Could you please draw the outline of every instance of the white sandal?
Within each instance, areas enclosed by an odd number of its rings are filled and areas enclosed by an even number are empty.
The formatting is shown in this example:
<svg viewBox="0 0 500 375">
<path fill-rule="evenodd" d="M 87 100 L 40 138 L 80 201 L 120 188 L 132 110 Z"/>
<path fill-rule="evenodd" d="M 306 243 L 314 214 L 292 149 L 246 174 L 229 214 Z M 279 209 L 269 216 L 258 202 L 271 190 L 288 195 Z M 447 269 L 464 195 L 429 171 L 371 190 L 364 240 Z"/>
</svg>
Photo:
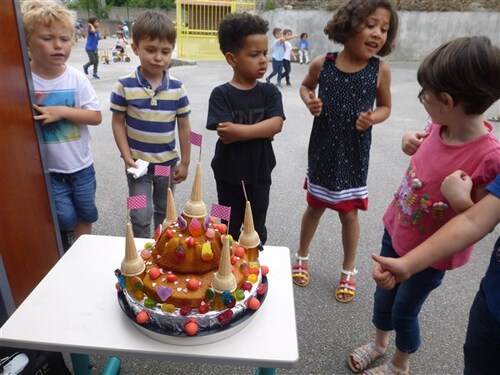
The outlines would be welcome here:
<svg viewBox="0 0 500 375">
<path fill-rule="evenodd" d="M 356 294 L 356 281 L 351 281 L 349 277 L 354 276 L 359 272 L 355 267 L 352 271 L 348 271 L 343 269 L 342 268 L 341 273 L 347 276 L 345 279 L 340 279 L 337 287 L 335 293 L 335 300 L 341 303 L 346 303 L 351 302 L 354 298 Z M 349 296 L 346 298 L 342 298 L 339 296 L 343 296 L 347 295 Z"/>
<path fill-rule="evenodd" d="M 300 256 L 296 252 L 295 257 L 295 263 L 292 268 L 292 278 L 294 284 L 302 287 L 306 287 L 310 282 L 310 278 L 307 265 L 303 265 L 303 261 L 309 261 L 309 255 L 304 257 Z"/>
</svg>

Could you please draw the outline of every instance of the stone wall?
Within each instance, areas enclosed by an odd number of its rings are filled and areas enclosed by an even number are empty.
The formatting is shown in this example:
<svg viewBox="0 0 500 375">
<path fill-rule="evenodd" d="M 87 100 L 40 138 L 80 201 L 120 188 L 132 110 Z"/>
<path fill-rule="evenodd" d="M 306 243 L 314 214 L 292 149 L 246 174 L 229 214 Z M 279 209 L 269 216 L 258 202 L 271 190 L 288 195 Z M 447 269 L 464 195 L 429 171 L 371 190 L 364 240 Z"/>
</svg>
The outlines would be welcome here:
<svg viewBox="0 0 500 375">
<path fill-rule="evenodd" d="M 483 35 L 488 36 L 495 45 L 500 46 L 500 12 L 419 12 L 399 11 L 400 24 L 398 33 L 396 50 L 383 59 L 390 61 L 419 61 L 440 44 L 460 36 Z M 290 28 L 295 35 L 306 31 L 309 35 L 310 51 L 313 57 L 331 51 L 338 51 L 342 45 L 335 44 L 327 38 L 323 31 L 324 26 L 333 15 L 333 11 L 319 10 L 281 10 L 267 11 L 259 13 L 264 19 L 268 20 L 270 29 L 275 27 Z M 272 46 L 272 36 L 269 32 L 269 45 Z"/>
<path fill-rule="evenodd" d="M 443 12 L 456 11 L 500 11 L 500 1 L 496 0 L 391 0 L 397 9 L 401 11 L 439 11 Z M 276 8 L 295 9 L 317 9 L 334 10 L 344 2 L 344 0 L 258 0 L 264 9 L 265 4 L 275 4 Z"/>
</svg>

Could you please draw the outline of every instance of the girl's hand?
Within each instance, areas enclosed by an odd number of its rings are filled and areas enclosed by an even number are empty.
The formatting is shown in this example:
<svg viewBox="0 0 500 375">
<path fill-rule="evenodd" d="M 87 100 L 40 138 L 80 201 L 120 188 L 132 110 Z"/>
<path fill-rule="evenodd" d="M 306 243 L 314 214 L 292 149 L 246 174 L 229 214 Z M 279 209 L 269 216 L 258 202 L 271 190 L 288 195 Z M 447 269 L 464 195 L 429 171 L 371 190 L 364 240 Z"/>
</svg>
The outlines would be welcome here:
<svg viewBox="0 0 500 375">
<path fill-rule="evenodd" d="M 401 258 L 396 258 L 384 257 L 376 254 L 372 254 L 372 258 L 376 263 L 376 264 L 372 272 L 372 275 L 378 286 L 383 289 L 393 289 L 396 284 L 404 280 L 408 279 L 411 275 L 410 271 L 406 268 Z"/>
<path fill-rule="evenodd" d="M 171 181 L 175 184 L 177 184 L 185 180 L 186 180 L 188 173 L 188 166 L 183 164 L 182 161 L 177 167 L 176 165 L 175 171 L 173 175 L 173 180 Z"/>
<path fill-rule="evenodd" d="M 412 156 L 418 149 L 422 143 L 425 138 L 427 137 L 428 133 L 424 132 L 408 132 L 403 135 L 402 144 L 402 149 L 405 154 Z"/>
<path fill-rule="evenodd" d="M 42 122 L 42 125 L 44 125 L 55 122 L 63 118 L 62 113 L 64 109 L 64 106 L 39 106 L 35 104 L 33 106 L 39 114 L 34 116 L 34 119 Z"/>
<path fill-rule="evenodd" d="M 471 207 L 474 203 L 471 198 L 471 193 L 473 185 L 473 181 L 466 173 L 461 170 L 457 170 L 444 179 L 441 185 L 441 191 L 444 197 L 445 197 L 456 212 L 462 212 Z"/>
<path fill-rule="evenodd" d="M 319 116 L 321 113 L 323 104 L 321 99 L 320 99 L 316 97 L 314 92 L 310 90 L 309 95 L 309 99 L 307 103 L 307 106 L 313 116 Z"/>
<path fill-rule="evenodd" d="M 356 122 L 356 129 L 359 131 L 364 131 L 371 127 L 375 122 L 373 114 L 373 111 L 370 110 L 365 112 L 361 112 Z"/>
</svg>

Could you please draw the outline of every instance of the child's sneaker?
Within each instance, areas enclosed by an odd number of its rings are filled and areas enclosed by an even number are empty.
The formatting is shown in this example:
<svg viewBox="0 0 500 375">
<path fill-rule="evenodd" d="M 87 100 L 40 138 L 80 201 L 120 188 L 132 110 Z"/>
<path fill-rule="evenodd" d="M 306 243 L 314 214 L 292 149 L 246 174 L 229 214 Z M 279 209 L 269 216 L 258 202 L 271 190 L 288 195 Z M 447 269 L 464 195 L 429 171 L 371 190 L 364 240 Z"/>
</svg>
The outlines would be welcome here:
<svg viewBox="0 0 500 375">
<path fill-rule="evenodd" d="M 99 79 L 101 78 L 96 74 L 98 73 L 94 73 L 93 76 L 94 78 Z"/>
</svg>

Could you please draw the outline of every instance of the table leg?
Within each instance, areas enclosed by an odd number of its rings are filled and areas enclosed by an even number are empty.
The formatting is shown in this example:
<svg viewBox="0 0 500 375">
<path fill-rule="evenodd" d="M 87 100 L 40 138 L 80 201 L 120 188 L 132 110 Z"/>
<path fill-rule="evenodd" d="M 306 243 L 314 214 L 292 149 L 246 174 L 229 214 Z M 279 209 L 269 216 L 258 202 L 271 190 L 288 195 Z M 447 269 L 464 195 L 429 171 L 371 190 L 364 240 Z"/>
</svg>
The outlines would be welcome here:
<svg viewBox="0 0 500 375">
<path fill-rule="evenodd" d="M 71 353 L 71 357 L 73 369 L 75 375 L 92 375 L 92 366 L 90 363 L 90 359 L 88 355 Z M 121 360 L 117 357 L 110 357 L 102 371 L 101 375 L 118 375 L 120 371 L 121 367 Z"/>
<path fill-rule="evenodd" d="M 70 355 L 72 363 L 74 375 L 92 375 L 90 360 L 89 356 L 83 354 L 71 353 Z"/>
<path fill-rule="evenodd" d="M 262 368 L 257 368 L 256 371 L 255 375 L 275 375 L 276 373 L 276 369 L 272 368 L 264 368 L 260 367 Z"/>
<path fill-rule="evenodd" d="M 121 360 L 117 357 L 110 357 L 106 363 L 106 364 L 101 374 L 102 375 L 118 375 L 120 371 L 121 367 Z"/>
</svg>

